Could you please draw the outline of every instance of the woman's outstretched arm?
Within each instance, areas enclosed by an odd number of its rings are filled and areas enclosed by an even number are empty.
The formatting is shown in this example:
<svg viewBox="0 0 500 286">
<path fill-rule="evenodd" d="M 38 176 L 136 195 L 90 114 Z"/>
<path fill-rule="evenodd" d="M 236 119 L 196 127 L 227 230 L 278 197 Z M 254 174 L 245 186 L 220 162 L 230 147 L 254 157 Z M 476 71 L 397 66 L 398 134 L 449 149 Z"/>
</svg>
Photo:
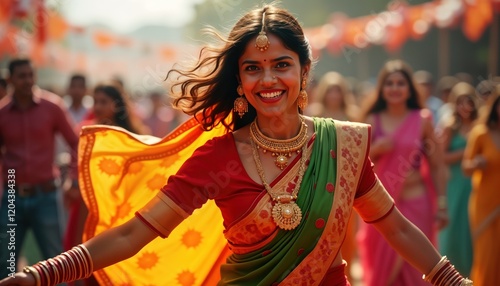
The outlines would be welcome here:
<svg viewBox="0 0 500 286">
<path fill-rule="evenodd" d="M 402 215 L 399 210 L 395 207 L 387 216 L 372 224 L 384 237 L 391 246 L 394 249 L 407 261 L 414 267 L 424 274 L 429 273 L 433 267 L 437 264 L 441 257 L 439 253 L 423 232 L 422 232 L 411 222 Z"/>
<path fill-rule="evenodd" d="M 94 271 L 108 266 L 131 257 L 141 250 L 146 245 L 158 236 L 157 233 L 152 230 L 145 224 L 136 217 L 134 217 L 122 225 L 104 232 L 89 240 L 83 243 L 89 251 L 93 261 Z"/>
<path fill-rule="evenodd" d="M 459 285 L 473 285 L 470 280 L 461 276 L 446 257 L 442 257 L 427 237 L 412 223 L 401 214 L 397 208 L 394 208 L 386 217 L 377 222 L 373 223 L 374 227 L 380 232 L 391 246 L 407 261 L 415 268 L 425 275 L 425 280 L 434 285 L 458 286 Z"/>
<path fill-rule="evenodd" d="M 146 245 L 159 235 L 136 217 L 134 217 L 120 226 L 107 230 L 84 243 L 91 257 L 94 271 L 111 265 L 128 258 L 134 255 Z M 12 276 L 0 281 L 0 286 L 20 286 L 37 285 L 35 278 L 32 273 L 19 272 Z"/>
</svg>

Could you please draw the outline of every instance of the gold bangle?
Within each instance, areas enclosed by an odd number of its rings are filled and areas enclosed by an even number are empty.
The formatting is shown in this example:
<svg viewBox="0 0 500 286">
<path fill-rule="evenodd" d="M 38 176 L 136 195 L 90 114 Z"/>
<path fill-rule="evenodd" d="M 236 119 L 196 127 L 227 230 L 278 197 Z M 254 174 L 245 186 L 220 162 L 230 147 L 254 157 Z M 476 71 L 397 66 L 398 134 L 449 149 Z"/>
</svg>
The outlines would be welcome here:
<svg viewBox="0 0 500 286">
<path fill-rule="evenodd" d="M 460 286 L 473 286 L 473 281 L 467 278 L 465 278 L 461 281 Z"/>
<path fill-rule="evenodd" d="M 88 262 L 90 269 L 90 273 L 89 275 L 93 273 L 93 261 L 89 251 L 85 245 L 83 244 L 79 244 L 81 245 L 78 245 L 85 253 L 87 256 Z"/>
<path fill-rule="evenodd" d="M 422 278 L 423 278 L 423 280 L 427 282 L 431 282 L 431 281 L 438 271 L 445 265 L 448 260 L 446 256 L 442 256 L 441 258 L 432 269 L 428 274 L 424 274 Z"/>
<path fill-rule="evenodd" d="M 40 273 L 41 275 L 44 274 L 46 279 L 47 285 L 54 285 L 50 282 L 52 282 L 49 271 L 49 269 L 45 266 L 44 261 L 42 261 L 38 263 L 38 264 L 43 273 Z"/>
<path fill-rule="evenodd" d="M 26 266 L 23 268 L 23 272 L 26 273 L 33 275 L 33 276 L 35 280 L 35 285 L 37 286 L 41 286 L 41 280 L 40 275 L 36 269 L 34 267 L 30 266 Z"/>
<path fill-rule="evenodd" d="M 68 280 L 66 281 L 72 281 L 76 280 L 76 274 L 77 272 L 76 265 L 71 255 L 66 252 L 62 253 L 62 254 L 64 258 L 65 257 L 69 267 L 68 266 L 67 272 L 68 270 Z"/>
<path fill-rule="evenodd" d="M 54 274 L 54 280 L 53 284 L 56 285 L 62 282 L 62 280 L 61 276 L 57 267 L 56 261 L 53 259 L 50 258 L 46 260 L 48 264 L 49 265 L 50 265 L 53 270 Z"/>
<path fill-rule="evenodd" d="M 77 247 L 74 247 L 72 250 L 75 255 L 76 260 L 77 259 L 80 266 L 80 274 L 78 278 L 79 279 L 88 277 L 86 275 L 89 269 L 88 268 L 88 264 L 85 255 L 81 249 Z"/>
<path fill-rule="evenodd" d="M 60 273 L 62 281 L 68 281 L 68 271 L 65 271 L 65 269 L 69 269 L 69 265 L 67 264 L 64 256 L 60 255 L 59 255 L 54 258 L 53 258 L 61 268 L 61 273 Z"/>
</svg>

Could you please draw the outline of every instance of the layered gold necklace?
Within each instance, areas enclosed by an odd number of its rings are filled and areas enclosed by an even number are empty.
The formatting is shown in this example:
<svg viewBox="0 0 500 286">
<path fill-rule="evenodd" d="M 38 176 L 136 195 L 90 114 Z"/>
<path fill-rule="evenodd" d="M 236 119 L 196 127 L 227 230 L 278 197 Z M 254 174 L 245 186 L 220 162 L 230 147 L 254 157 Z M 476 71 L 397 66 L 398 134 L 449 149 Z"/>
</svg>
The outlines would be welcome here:
<svg viewBox="0 0 500 286">
<path fill-rule="evenodd" d="M 296 136 L 292 138 L 284 140 L 279 140 L 268 137 L 262 133 L 257 124 L 255 119 L 250 126 L 250 134 L 253 141 L 257 144 L 257 148 L 261 148 L 264 153 L 270 152 L 273 157 L 276 157 L 275 161 L 275 165 L 282 170 L 288 165 L 288 159 L 292 156 L 293 152 L 299 153 L 302 146 L 304 146 L 307 140 L 307 126 L 302 116 L 300 117 L 301 123 L 300 130 Z"/>
<path fill-rule="evenodd" d="M 300 207 L 295 203 L 306 167 L 307 155 L 307 144 L 305 144 L 307 139 L 307 131 L 306 133 L 304 143 L 299 148 L 298 154 L 302 153 L 298 172 L 298 178 L 295 187 L 291 193 L 286 192 L 286 186 L 281 190 L 275 192 L 267 182 L 265 176 L 261 161 L 258 152 L 259 147 L 264 148 L 259 145 L 255 139 L 255 136 L 252 135 L 251 143 L 252 147 L 253 155 L 258 173 L 266 190 L 271 197 L 274 203 L 272 210 L 272 215 L 273 219 L 279 228 L 286 230 L 291 230 L 296 228 L 300 224 L 302 217 L 302 213 Z M 300 128 L 307 130 L 307 126 L 301 117 L 302 124 L 305 125 Z M 276 142 L 280 142 L 280 140 L 271 139 Z M 254 125 L 255 121 L 251 124 Z"/>
</svg>

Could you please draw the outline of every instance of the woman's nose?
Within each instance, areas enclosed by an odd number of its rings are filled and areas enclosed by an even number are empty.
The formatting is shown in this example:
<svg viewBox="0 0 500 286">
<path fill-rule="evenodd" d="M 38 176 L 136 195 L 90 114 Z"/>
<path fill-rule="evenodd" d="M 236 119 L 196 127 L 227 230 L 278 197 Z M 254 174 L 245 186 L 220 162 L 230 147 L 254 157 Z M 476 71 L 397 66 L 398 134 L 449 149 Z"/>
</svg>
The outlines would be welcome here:
<svg viewBox="0 0 500 286">
<path fill-rule="evenodd" d="M 273 85 L 277 82 L 277 78 L 272 71 L 264 71 L 262 79 L 262 84 L 265 86 L 271 86 Z"/>
</svg>

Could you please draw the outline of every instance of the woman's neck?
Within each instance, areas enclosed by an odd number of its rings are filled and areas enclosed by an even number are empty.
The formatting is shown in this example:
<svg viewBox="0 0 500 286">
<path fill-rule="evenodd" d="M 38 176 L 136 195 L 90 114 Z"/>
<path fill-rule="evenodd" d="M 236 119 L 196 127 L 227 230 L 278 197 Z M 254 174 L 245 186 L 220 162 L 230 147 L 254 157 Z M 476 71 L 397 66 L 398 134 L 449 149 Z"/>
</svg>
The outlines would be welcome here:
<svg viewBox="0 0 500 286">
<path fill-rule="evenodd" d="M 260 118 L 260 120 L 257 116 L 257 125 L 263 134 L 271 138 L 284 140 L 287 139 L 292 138 L 298 134 L 301 126 L 302 121 L 299 114 L 297 114 L 294 116 L 282 117 Z"/>
<path fill-rule="evenodd" d="M 116 122 L 112 119 L 107 118 L 103 118 L 101 119 L 97 119 L 97 124 L 107 125 L 116 126 L 117 126 Z"/>
<path fill-rule="evenodd" d="M 406 105 L 406 103 L 402 104 L 394 105 L 388 105 L 387 108 L 387 114 L 391 116 L 392 117 L 400 117 L 405 116 L 408 112 L 408 108 Z"/>
<path fill-rule="evenodd" d="M 348 118 L 348 117 L 345 111 L 341 109 L 337 109 L 339 110 L 326 110 L 324 114 L 323 113 L 323 117 L 336 119 L 339 120 L 344 120 Z"/>
</svg>

